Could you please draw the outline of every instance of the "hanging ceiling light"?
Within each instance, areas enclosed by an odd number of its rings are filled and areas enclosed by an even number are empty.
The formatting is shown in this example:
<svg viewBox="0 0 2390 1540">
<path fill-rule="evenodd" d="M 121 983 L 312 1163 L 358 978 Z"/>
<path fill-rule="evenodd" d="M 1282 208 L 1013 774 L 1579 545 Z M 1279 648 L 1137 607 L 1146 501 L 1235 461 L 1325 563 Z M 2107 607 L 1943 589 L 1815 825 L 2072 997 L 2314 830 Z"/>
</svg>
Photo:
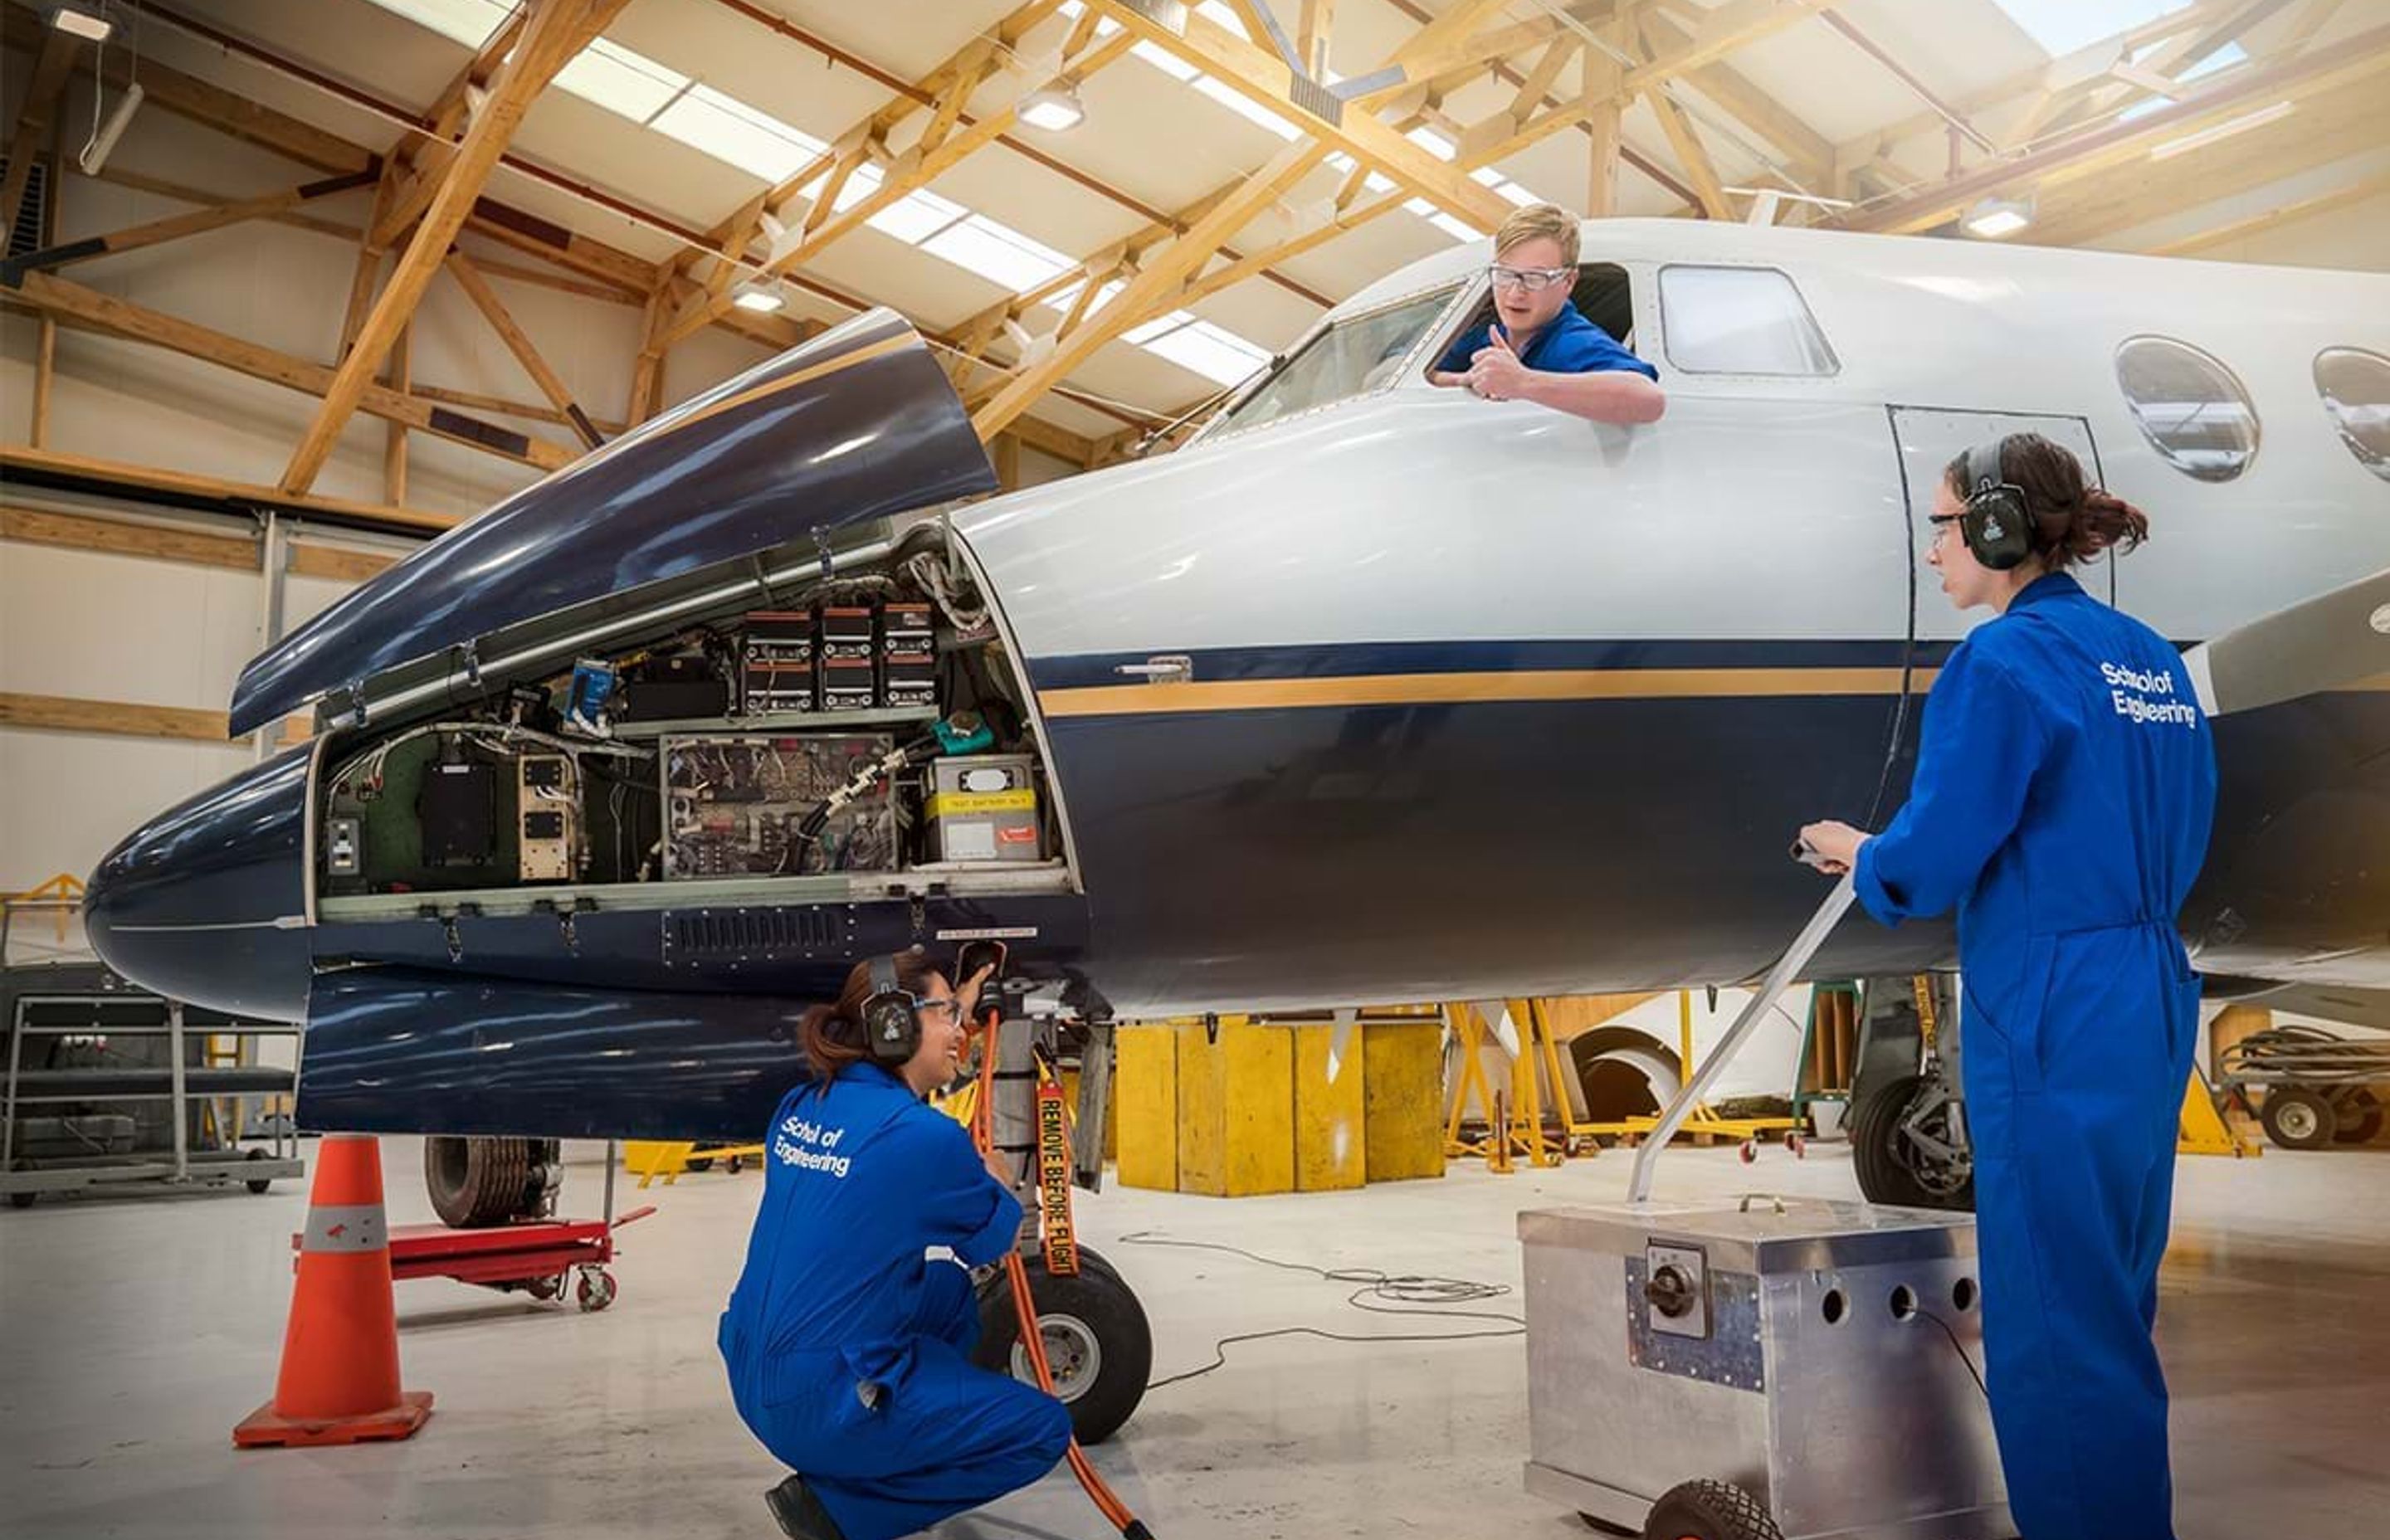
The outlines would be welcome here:
<svg viewBox="0 0 2390 1540">
<path fill-rule="evenodd" d="M 52 12 L 51 22 L 55 28 L 69 34 L 97 42 L 105 41 L 113 32 L 113 23 L 98 0 L 79 0 L 79 3 L 61 4 Z"/>
<path fill-rule="evenodd" d="M 757 281 L 742 286 L 734 295 L 733 303 L 736 308 L 760 314 L 775 313 L 782 309 L 785 302 L 776 286 L 765 281 Z"/>
<path fill-rule="evenodd" d="M 1963 218 L 1960 224 L 1967 233 L 1979 238 L 2000 239 L 2025 228 L 2033 222 L 2033 209 L 2029 203 L 2010 199 L 1988 198 L 1979 201 Z"/>
<path fill-rule="evenodd" d="M 1065 78 L 1033 92 L 1022 99 L 1018 114 L 1021 121 L 1032 127 L 1049 132 L 1063 132 L 1078 126 L 1086 118 L 1085 107 L 1074 85 Z"/>
</svg>

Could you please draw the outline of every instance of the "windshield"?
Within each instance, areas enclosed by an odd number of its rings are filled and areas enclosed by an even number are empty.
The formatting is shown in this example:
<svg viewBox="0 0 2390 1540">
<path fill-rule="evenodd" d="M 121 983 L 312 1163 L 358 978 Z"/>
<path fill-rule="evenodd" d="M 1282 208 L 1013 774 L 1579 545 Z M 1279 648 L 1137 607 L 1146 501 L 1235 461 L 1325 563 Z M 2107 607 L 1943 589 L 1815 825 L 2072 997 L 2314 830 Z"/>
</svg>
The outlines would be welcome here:
<svg viewBox="0 0 2390 1540">
<path fill-rule="evenodd" d="M 1459 286 L 1456 284 L 1333 324 L 1315 337 L 1270 378 L 1227 414 L 1214 432 L 1235 432 L 1374 391 L 1392 383 L 1419 340 L 1448 306 Z"/>
</svg>

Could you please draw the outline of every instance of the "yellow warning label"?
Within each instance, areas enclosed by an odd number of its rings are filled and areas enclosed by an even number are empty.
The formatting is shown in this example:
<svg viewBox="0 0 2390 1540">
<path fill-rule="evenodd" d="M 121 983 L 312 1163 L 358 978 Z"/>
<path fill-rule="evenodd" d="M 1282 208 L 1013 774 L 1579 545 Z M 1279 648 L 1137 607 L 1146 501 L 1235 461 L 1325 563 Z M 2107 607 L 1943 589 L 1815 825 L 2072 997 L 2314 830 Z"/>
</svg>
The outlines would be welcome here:
<svg viewBox="0 0 2390 1540">
<path fill-rule="evenodd" d="M 932 819 L 1008 812 L 1034 812 L 1037 796 L 1033 789 L 1022 789 L 995 792 L 941 792 L 931 796 L 927 805 L 928 815 Z"/>
</svg>

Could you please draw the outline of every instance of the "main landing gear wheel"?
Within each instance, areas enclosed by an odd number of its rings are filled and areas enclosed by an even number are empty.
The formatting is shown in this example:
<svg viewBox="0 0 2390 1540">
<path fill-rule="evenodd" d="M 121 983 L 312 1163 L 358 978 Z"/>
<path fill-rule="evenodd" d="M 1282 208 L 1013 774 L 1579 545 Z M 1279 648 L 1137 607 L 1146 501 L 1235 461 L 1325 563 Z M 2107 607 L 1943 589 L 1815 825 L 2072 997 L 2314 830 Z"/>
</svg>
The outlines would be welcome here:
<svg viewBox="0 0 2390 1540">
<path fill-rule="evenodd" d="M 1134 1413 L 1143 1395 L 1151 1367 L 1152 1341 L 1148 1320 L 1137 1298 L 1108 1262 L 1082 1247 L 1079 1272 L 1074 1277 L 1047 1275 L 1042 1255 L 1024 1258 L 1056 1394 L 1071 1413 L 1074 1434 L 1082 1445 L 1093 1445 L 1111 1436 Z M 977 1366 L 1034 1384 L 1035 1377 L 1019 1336 L 1018 1319 L 1006 1274 L 1000 1270 L 980 1294 L 981 1338 L 972 1358 Z"/>
<path fill-rule="evenodd" d="M 2280 1147 L 2299 1151 L 2322 1149 L 2333 1142 L 2338 1131 L 2338 1115 L 2325 1097 L 2303 1086 L 2276 1085 L 2268 1089 L 2260 1117 L 2268 1136 Z"/>
<path fill-rule="evenodd" d="M 1703 1480 L 1683 1482 L 1664 1493 L 1651 1511 L 1642 1533 L 1646 1540 L 1781 1540 L 1781 1533 L 1763 1504 L 1742 1489 L 1726 1482 Z"/>
<path fill-rule="evenodd" d="M 1949 1107 L 1923 1075 L 1908 1075 L 1890 1083 L 1868 1097 L 1852 1116 L 1850 1137 L 1856 1172 L 1863 1195 L 1873 1203 L 1971 1212 L 1974 1206 L 1972 1160 L 1965 1152 L 1945 1153 L 1952 1134 Z M 1946 1149 L 1938 1149 L 1918 1142 L 1921 1136 Z"/>
<path fill-rule="evenodd" d="M 549 1141 L 528 1138 L 435 1136 L 424 1139 L 425 1179 L 432 1205 L 443 1223 L 457 1229 L 487 1227 L 542 1215 L 553 1187 Z"/>
</svg>

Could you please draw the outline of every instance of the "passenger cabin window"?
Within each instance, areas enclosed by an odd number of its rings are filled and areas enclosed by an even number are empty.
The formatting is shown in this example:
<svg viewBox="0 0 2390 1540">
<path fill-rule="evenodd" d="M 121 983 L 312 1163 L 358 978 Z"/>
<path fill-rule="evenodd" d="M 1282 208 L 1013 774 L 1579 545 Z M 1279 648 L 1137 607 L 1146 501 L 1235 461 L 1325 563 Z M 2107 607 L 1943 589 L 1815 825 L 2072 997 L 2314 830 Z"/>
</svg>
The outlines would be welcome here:
<svg viewBox="0 0 2390 1540">
<path fill-rule="evenodd" d="M 2316 387 L 2339 433 L 2358 462 L 2377 477 L 2390 481 L 2390 357 L 2356 348 L 2330 348 L 2319 353 L 2313 365 Z"/>
<path fill-rule="evenodd" d="M 1365 393 L 1393 383 L 1423 337 L 1454 299 L 1459 286 L 1455 284 L 1336 322 L 1316 335 L 1259 386 L 1227 412 L 1215 432 L 1238 432 Z"/>
<path fill-rule="evenodd" d="M 1792 280 L 1781 271 L 1767 268 L 1669 265 L 1660 271 L 1660 292 L 1664 338 L 1668 363 L 1686 372 L 1771 376 L 1829 376 L 1838 372 L 1839 363 Z"/>
<path fill-rule="evenodd" d="M 2144 336 L 2129 339 L 2117 350 L 2116 366 L 2119 385 L 2142 432 L 2164 458 L 2182 472 L 2203 481 L 2227 482 L 2242 474 L 2259 446 L 2259 422 L 2249 394 L 2229 368 L 2215 357 L 2189 344 L 2163 337 Z"/>
</svg>

